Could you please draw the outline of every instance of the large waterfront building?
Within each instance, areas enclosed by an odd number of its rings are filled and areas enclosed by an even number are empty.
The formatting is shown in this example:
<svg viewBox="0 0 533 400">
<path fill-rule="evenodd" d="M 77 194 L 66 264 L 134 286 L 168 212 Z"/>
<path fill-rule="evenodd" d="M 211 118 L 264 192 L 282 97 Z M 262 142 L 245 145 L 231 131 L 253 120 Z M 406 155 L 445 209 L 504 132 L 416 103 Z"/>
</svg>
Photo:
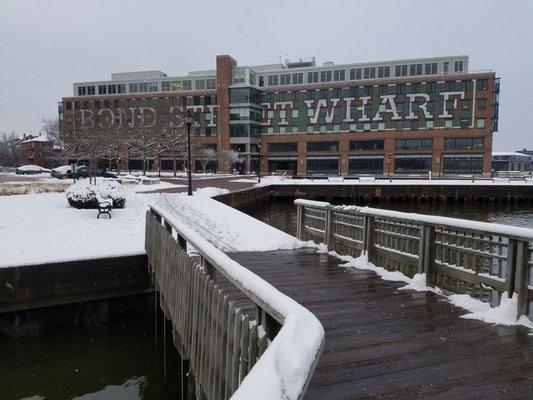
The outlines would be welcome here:
<svg viewBox="0 0 533 400">
<path fill-rule="evenodd" d="M 199 114 L 199 122 L 194 131 L 194 141 L 223 150 L 234 149 L 243 155 L 243 171 L 256 170 L 260 143 L 262 173 L 290 169 L 299 175 L 327 174 L 332 175 L 380 175 L 427 174 L 430 170 L 434 175 L 491 174 L 492 133 L 498 128 L 499 80 L 492 71 L 468 71 L 468 56 L 456 56 L 336 65 L 330 61 L 317 66 L 315 59 L 258 66 L 239 66 L 229 55 L 216 56 L 215 70 L 192 72 L 184 76 L 168 76 L 160 71 L 152 71 L 112 74 L 111 80 L 75 83 L 73 96 L 63 98 L 60 107 L 61 129 L 81 129 L 85 126 L 103 126 L 111 124 L 132 128 L 153 125 L 158 118 L 171 124 L 187 108 Z M 164 154 L 153 163 L 159 163 L 168 170 L 169 162 Z M 136 162 L 131 154 L 130 166 Z"/>
</svg>

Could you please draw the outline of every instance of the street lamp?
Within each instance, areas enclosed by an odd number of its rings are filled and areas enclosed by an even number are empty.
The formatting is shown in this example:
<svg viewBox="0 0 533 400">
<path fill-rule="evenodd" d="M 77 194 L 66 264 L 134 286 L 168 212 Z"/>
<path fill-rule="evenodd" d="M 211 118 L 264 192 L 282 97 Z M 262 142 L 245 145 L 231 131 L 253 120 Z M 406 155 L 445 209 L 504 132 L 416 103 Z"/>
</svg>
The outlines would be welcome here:
<svg viewBox="0 0 533 400">
<path fill-rule="evenodd" d="M 390 173 L 391 165 L 391 158 L 392 154 L 390 153 L 388 153 L 387 160 L 387 174 L 389 178 L 390 181 L 391 179 Z"/>
<path fill-rule="evenodd" d="M 187 127 L 188 152 L 188 195 L 192 197 L 192 185 L 191 164 L 191 141 L 190 130 L 191 126 L 195 119 L 194 115 L 190 109 L 188 109 L 186 113 L 185 120 Z"/>
<path fill-rule="evenodd" d="M 258 151 L 258 183 L 261 183 L 261 147 L 261 141 L 259 141 L 257 145 Z"/>
</svg>

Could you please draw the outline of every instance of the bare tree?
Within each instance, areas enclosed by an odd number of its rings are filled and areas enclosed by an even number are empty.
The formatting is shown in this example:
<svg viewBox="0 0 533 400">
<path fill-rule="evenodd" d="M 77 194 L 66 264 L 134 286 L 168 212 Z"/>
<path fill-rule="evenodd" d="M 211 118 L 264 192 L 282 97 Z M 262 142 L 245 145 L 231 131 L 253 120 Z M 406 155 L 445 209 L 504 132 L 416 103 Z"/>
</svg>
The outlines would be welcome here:
<svg viewBox="0 0 533 400">
<path fill-rule="evenodd" d="M 22 157 L 20 151 L 20 140 L 14 131 L 9 133 L 5 133 L 0 134 L 0 166 L 13 167 L 19 166 L 22 161 Z"/>
<path fill-rule="evenodd" d="M 233 150 L 225 150 L 220 152 L 219 151 L 218 159 L 220 163 L 228 167 L 229 170 L 232 170 L 235 163 L 240 162 L 241 160 L 239 155 L 240 154 Z"/>
<path fill-rule="evenodd" d="M 211 147 L 207 146 L 201 146 L 196 153 L 196 157 L 199 161 L 201 165 L 202 169 L 202 170 L 205 174 L 207 166 L 210 162 L 217 160 L 217 155 L 218 157 L 217 151 Z"/>
</svg>

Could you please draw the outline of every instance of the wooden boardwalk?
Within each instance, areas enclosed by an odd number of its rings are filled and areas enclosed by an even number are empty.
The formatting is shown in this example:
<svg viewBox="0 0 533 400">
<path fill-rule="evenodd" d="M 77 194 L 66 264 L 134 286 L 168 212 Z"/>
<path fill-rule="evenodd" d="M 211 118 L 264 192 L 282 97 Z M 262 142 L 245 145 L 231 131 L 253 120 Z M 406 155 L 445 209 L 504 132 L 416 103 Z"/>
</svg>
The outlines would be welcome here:
<svg viewBox="0 0 533 400">
<path fill-rule="evenodd" d="M 533 399 L 533 337 L 526 328 L 498 326 L 460 318 L 465 312 L 445 302 L 437 295 L 427 292 L 397 291 L 402 283 L 384 281 L 372 272 L 339 267 L 340 260 L 329 255 L 319 254 L 313 249 L 300 249 L 258 253 L 234 253 L 229 256 L 252 271 L 315 314 L 325 329 L 325 347 L 304 399 Z M 255 318 L 255 304 L 216 273 L 215 278 L 243 312 Z"/>
</svg>

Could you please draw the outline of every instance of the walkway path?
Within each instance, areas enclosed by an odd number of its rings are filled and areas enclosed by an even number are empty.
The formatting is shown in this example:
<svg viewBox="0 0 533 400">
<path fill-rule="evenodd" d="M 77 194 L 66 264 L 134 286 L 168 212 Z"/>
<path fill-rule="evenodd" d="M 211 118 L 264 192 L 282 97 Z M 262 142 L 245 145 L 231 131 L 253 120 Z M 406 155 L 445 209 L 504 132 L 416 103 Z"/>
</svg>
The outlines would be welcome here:
<svg viewBox="0 0 533 400">
<path fill-rule="evenodd" d="M 310 399 L 502 399 L 530 399 L 533 392 L 533 337 L 526 328 L 498 326 L 459 318 L 465 312 L 445 302 L 436 294 L 425 292 L 397 291 L 404 284 L 380 280 L 373 272 L 339 267 L 339 259 L 328 255 L 317 254 L 314 248 L 263 252 L 234 253 L 230 256 L 312 311 L 326 328 L 325 347 L 305 398 Z M 244 310 L 253 316 L 255 312 L 251 302 L 231 288 L 224 285 L 230 294 Z"/>
</svg>

